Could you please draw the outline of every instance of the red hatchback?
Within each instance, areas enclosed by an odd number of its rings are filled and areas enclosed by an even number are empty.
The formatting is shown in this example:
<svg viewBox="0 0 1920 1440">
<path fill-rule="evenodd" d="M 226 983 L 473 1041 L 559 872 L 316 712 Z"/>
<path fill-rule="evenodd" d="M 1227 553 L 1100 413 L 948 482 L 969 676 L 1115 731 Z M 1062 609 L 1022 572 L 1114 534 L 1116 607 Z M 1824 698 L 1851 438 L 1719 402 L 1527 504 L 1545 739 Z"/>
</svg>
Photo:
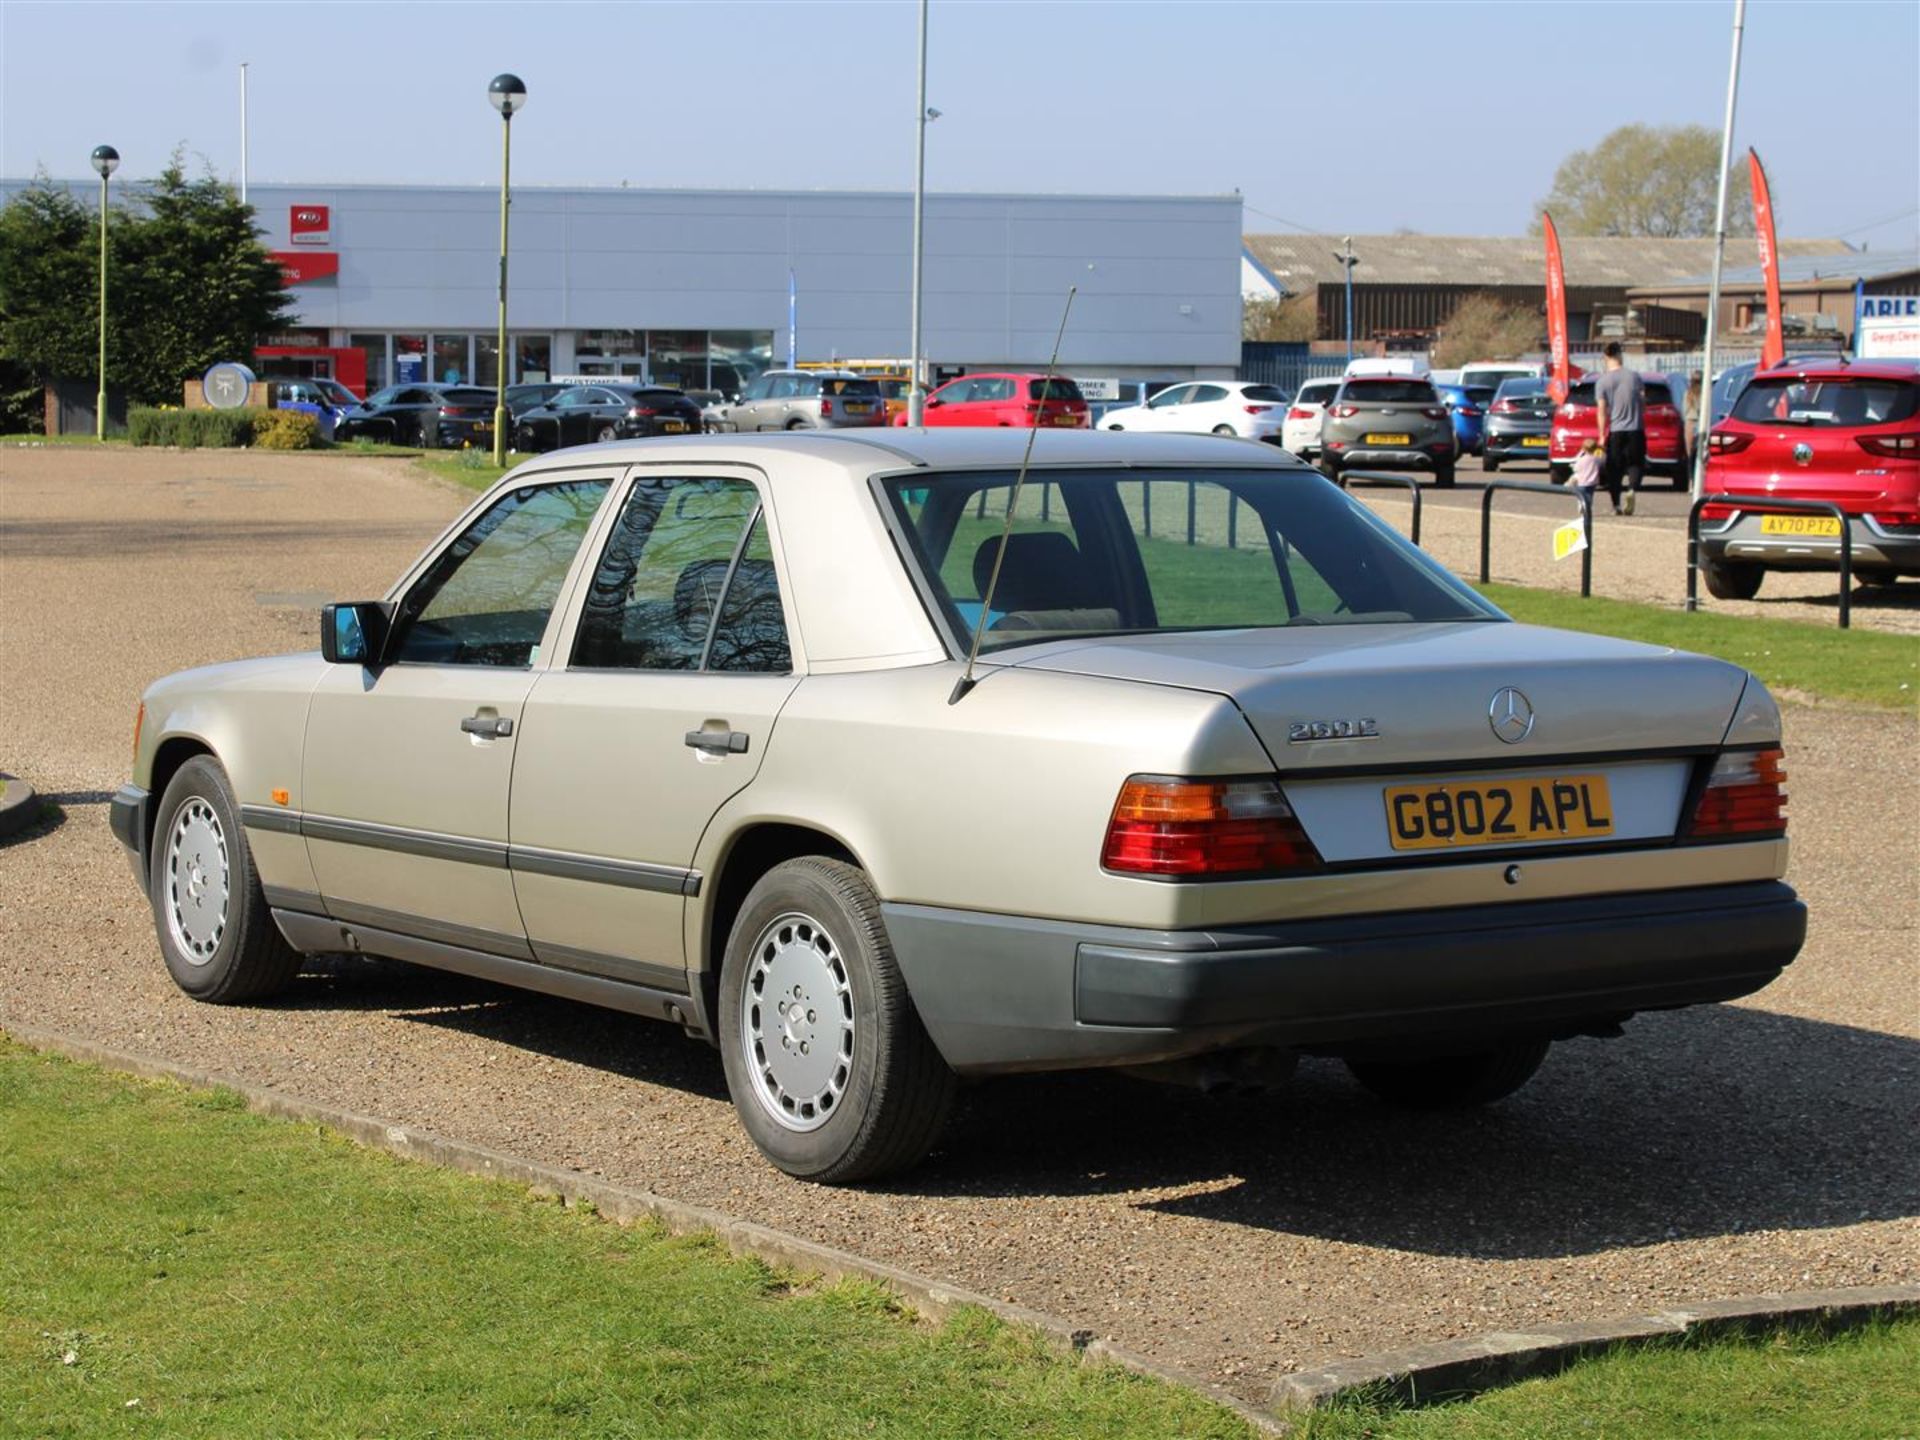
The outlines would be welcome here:
<svg viewBox="0 0 1920 1440">
<path fill-rule="evenodd" d="M 928 426 L 983 426 L 1088 428 L 1088 407 L 1075 382 L 1066 376 L 1038 374 L 988 373 L 963 376 L 932 391 L 925 401 L 924 424 Z M 891 423 L 904 426 L 908 419 L 904 412 Z"/>
<path fill-rule="evenodd" d="M 1751 505 L 1702 507 L 1701 568 L 1710 593 L 1720 598 L 1749 598 L 1758 591 L 1766 570 L 1836 570 L 1839 563 L 1840 520 L 1830 516 L 1766 510 L 1767 497 L 1838 503 L 1849 518 L 1854 574 L 1868 583 L 1890 583 L 1899 575 L 1920 575 L 1920 366 L 1912 362 L 1825 362 L 1793 368 L 1781 367 L 1755 375 L 1708 438 L 1706 493 L 1756 497 Z"/>
<path fill-rule="evenodd" d="M 1643 373 L 1644 397 L 1643 429 L 1646 437 L 1647 473 L 1667 473 L 1676 489 L 1685 489 L 1690 481 L 1683 453 L 1680 395 L 1685 378 Z M 1587 441 L 1599 438 L 1594 379 L 1590 377 L 1572 384 L 1566 402 L 1554 410 L 1549 449 L 1550 472 L 1554 483 L 1564 483 L 1570 478 L 1572 462 Z"/>
</svg>

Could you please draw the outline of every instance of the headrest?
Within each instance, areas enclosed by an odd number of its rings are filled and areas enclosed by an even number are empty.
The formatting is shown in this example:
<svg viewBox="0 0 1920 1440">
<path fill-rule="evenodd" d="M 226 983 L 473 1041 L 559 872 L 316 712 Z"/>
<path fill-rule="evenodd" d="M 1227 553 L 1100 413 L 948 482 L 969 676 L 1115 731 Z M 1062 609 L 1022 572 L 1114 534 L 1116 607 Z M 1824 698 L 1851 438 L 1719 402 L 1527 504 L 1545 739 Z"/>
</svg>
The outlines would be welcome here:
<svg viewBox="0 0 1920 1440">
<path fill-rule="evenodd" d="M 992 603 L 998 612 L 1084 608 L 1097 600 L 1083 558 L 1068 537 L 1057 530 L 1013 534 L 1007 538 L 1005 555 Z M 976 591 L 984 597 L 1001 541 L 997 535 L 982 542 L 973 558 L 972 573 Z"/>
</svg>

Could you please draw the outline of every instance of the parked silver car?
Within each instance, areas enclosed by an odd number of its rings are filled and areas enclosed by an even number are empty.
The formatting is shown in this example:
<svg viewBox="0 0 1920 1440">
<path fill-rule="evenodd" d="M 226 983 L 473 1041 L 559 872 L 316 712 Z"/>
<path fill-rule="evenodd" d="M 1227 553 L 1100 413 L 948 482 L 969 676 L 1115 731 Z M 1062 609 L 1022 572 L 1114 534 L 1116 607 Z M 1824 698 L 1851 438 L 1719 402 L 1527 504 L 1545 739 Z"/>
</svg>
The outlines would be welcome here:
<svg viewBox="0 0 1920 1440">
<path fill-rule="evenodd" d="M 734 403 L 709 407 L 705 413 L 708 429 L 724 431 L 747 431 L 854 428 L 885 425 L 887 418 L 885 397 L 876 379 L 849 373 L 805 370 L 771 370 L 757 377 Z"/>
<path fill-rule="evenodd" d="M 811 437 L 688 436 L 580 448 L 523 464 L 479 498 L 379 600 L 326 607 L 319 651 L 175 674 L 148 689 L 135 728 L 133 778 L 110 802 L 178 987 L 210 1003 L 254 1002 L 287 988 L 310 953 L 387 955 L 669 1021 L 719 1045 L 740 1122 L 776 1166 L 815 1181 L 851 1181 L 909 1167 L 935 1142 L 959 1076 L 1117 1065 L 1188 1082 L 1283 1074 L 1300 1054 L 1333 1055 L 1387 1101 L 1420 1107 L 1488 1102 L 1524 1084 L 1558 1037 L 1612 1034 L 1634 1011 L 1729 999 L 1765 986 L 1800 949 L 1805 911 L 1787 886 L 1779 714 L 1761 683 L 1738 666 L 1652 646 L 1515 624 L 1323 478 L 1276 448 L 1181 436 L 962 428 Z"/>
<path fill-rule="evenodd" d="M 1432 383 L 1424 378 L 1390 375 L 1347 377 L 1323 416 L 1320 435 L 1321 469 L 1335 479 L 1344 468 L 1408 468 L 1430 470 L 1439 486 L 1453 486 L 1458 447 L 1452 421 Z"/>
</svg>

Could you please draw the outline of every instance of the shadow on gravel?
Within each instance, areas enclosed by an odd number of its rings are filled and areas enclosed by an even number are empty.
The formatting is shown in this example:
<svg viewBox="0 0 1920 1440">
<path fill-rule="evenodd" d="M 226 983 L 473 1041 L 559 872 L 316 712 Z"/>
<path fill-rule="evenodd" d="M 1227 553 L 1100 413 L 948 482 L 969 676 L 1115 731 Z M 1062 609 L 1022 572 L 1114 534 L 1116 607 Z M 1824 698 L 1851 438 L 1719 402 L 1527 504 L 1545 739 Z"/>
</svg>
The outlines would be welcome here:
<svg viewBox="0 0 1920 1440">
<path fill-rule="evenodd" d="M 262 553 L 313 542 L 313 526 L 301 523 L 259 520 L 224 520 L 199 515 L 173 524 L 152 519 L 133 526 L 118 518 L 103 520 L 27 519 L 9 524 L 8 549 L 40 559 L 99 559 L 123 557 L 150 558 L 153 554 L 208 549 Z M 416 523 L 363 522 L 335 518 L 333 528 L 350 533 L 354 541 L 415 541 L 428 532 Z"/>
<path fill-rule="evenodd" d="M 457 1031 L 623 1077 L 727 1102 L 725 1079 L 718 1051 L 664 1023 L 401 962 L 345 956 L 311 958 L 290 991 L 274 1003 L 277 1008 L 340 1011 L 383 1011 L 405 1021 Z"/>
<path fill-rule="evenodd" d="M 1536 1079 L 1513 1099 L 1479 1112 L 1417 1116 L 1376 1103 L 1333 1062 L 1308 1061 L 1289 1089 L 1269 1098 L 1211 1098 L 1114 1076 L 1086 1075 L 999 1081 L 970 1092 L 938 1156 L 893 1188 L 907 1194 L 1060 1196 L 1189 1189 L 1140 1207 L 1237 1226 L 1432 1255 L 1495 1259 L 1542 1258 L 1766 1230 L 1822 1228 L 1920 1215 L 1920 1154 L 1911 1143 L 1920 1043 L 1895 1036 L 1722 1005 L 1633 1021 L 1624 1039 L 1559 1044 Z"/>
</svg>

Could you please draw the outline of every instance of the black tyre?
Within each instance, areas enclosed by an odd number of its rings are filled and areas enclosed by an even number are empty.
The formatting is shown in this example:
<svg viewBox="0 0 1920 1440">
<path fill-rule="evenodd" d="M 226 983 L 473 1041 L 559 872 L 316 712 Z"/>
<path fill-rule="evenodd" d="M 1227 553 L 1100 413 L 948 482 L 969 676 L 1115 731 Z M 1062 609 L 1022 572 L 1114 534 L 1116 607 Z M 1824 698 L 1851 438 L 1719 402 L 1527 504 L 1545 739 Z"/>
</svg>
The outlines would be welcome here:
<svg viewBox="0 0 1920 1440">
<path fill-rule="evenodd" d="M 1751 600 L 1760 589 L 1766 574 L 1762 566 L 1756 564 L 1702 560 L 1700 569 L 1709 594 L 1715 598 L 1726 600 Z"/>
<path fill-rule="evenodd" d="M 1227 437 L 1231 438 L 1236 436 L 1237 432 L 1229 425 L 1224 424 L 1214 427 L 1212 433 L 1216 436 Z"/>
<path fill-rule="evenodd" d="M 1319 461 L 1319 468 L 1325 477 L 1337 485 L 1340 481 L 1341 471 L 1340 461 L 1324 454 Z"/>
<path fill-rule="evenodd" d="M 594 431 L 594 443 L 610 443 L 616 440 L 618 436 L 615 425 L 604 423 L 597 426 Z"/>
<path fill-rule="evenodd" d="M 811 428 L 806 420 L 801 418 L 797 418 L 788 422 L 785 428 L 789 431 L 801 430 Z"/>
<path fill-rule="evenodd" d="M 792 1176 L 825 1184 L 868 1180 L 910 1168 L 931 1149 L 946 1119 L 957 1083 L 919 1021 L 894 958 L 876 897 L 860 870 L 841 861 L 806 856 L 775 866 L 748 893 L 729 936 L 721 974 L 719 1027 L 726 1078 L 741 1122 L 759 1149 L 775 1166 Z"/>
<path fill-rule="evenodd" d="M 1551 483 L 1561 485 L 1567 484 L 1571 477 L 1571 469 L 1570 465 L 1550 461 L 1549 472 Z"/>
<path fill-rule="evenodd" d="M 1497 456 L 1486 453 L 1483 457 L 1483 469 L 1485 473 L 1497 473 L 1501 462 Z"/>
<path fill-rule="evenodd" d="M 264 999 L 282 990 L 296 976 L 304 957 L 287 945 L 271 918 L 225 773 L 212 757 L 200 756 L 186 762 L 168 783 L 157 812 L 150 859 L 149 892 L 162 954 L 174 982 L 189 996 L 209 1003 L 232 1004 Z"/>
<path fill-rule="evenodd" d="M 1454 462 L 1447 462 L 1436 467 L 1435 476 L 1436 487 L 1449 488 L 1455 485 L 1456 468 Z"/>
<path fill-rule="evenodd" d="M 1404 1062 L 1350 1059 L 1346 1063 L 1353 1076 L 1374 1095 L 1398 1107 L 1421 1110 L 1464 1108 L 1492 1103 L 1515 1092 L 1535 1074 L 1549 1050 L 1550 1041 L 1530 1038 L 1462 1055 L 1439 1056 Z"/>
</svg>

